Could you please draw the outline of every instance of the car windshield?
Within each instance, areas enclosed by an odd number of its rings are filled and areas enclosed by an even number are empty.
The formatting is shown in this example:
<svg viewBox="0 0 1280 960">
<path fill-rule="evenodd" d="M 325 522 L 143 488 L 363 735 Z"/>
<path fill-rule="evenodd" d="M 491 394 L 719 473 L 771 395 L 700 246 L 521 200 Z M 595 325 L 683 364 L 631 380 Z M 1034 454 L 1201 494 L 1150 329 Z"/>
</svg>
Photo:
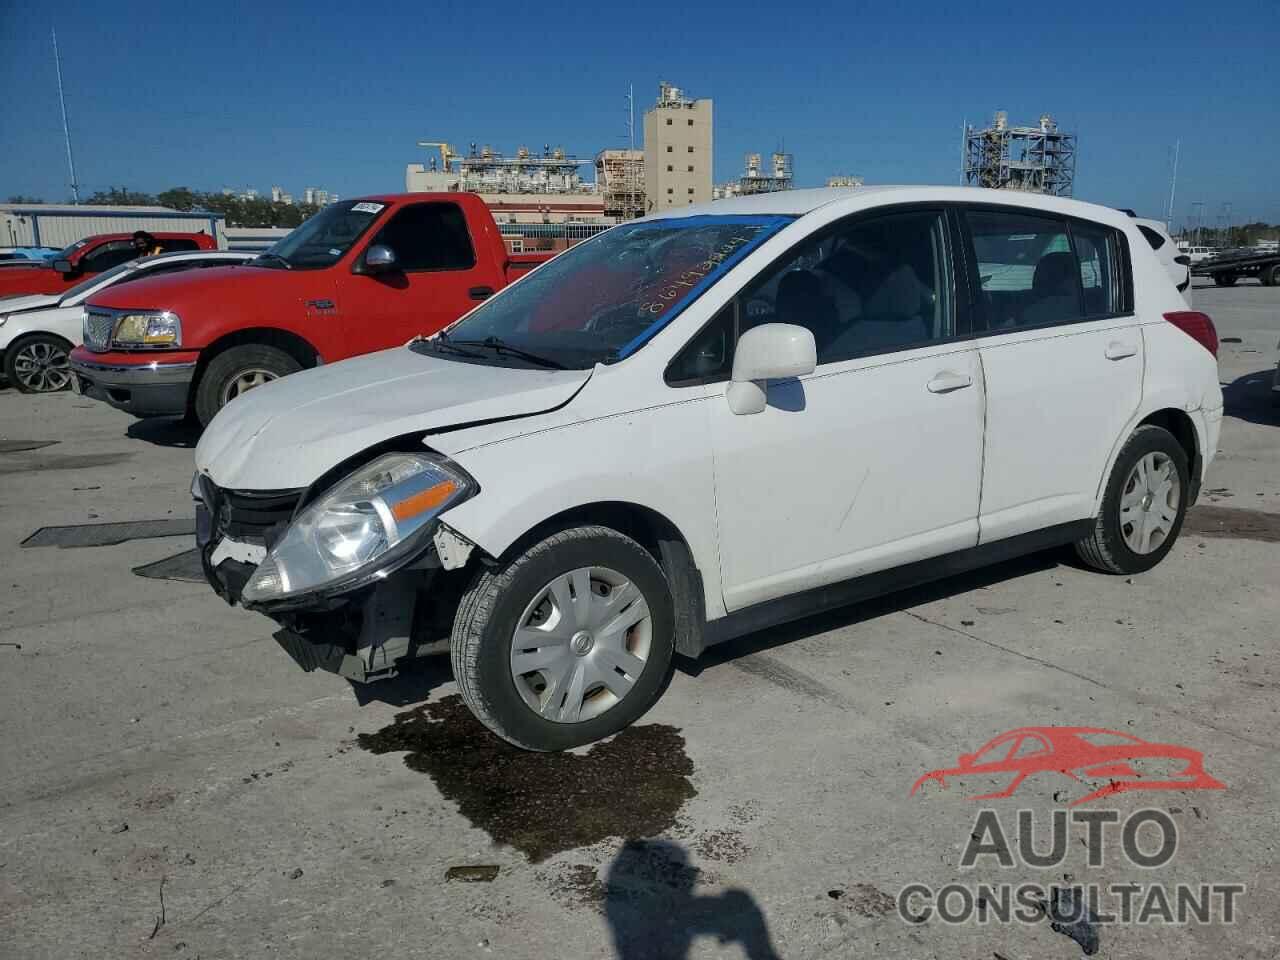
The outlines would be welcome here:
<svg viewBox="0 0 1280 960">
<path fill-rule="evenodd" d="M 249 262 L 252 266 L 280 269 L 321 269 L 333 265 L 345 254 L 387 205 L 382 203 L 366 201 L 345 201 L 328 205 L 277 242 L 261 255 Z"/>
<path fill-rule="evenodd" d="M 81 239 L 71 244 L 64 248 L 54 256 L 50 257 L 49 260 L 70 259 L 73 254 L 87 244 L 88 239 Z"/>
<path fill-rule="evenodd" d="M 106 271 L 94 275 L 67 289 L 60 298 L 60 302 L 73 302 L 76 297 L 82 296 L 99 287 L 112 284 L 119 275 L 135 270 L 138 262 L 136 259 L 115 266 Z"/>
<path fill-rule="evenodd" d="M 747 254 L 790 221 L 790 217 L 701 215 L 619 225 L 549 261 L 449 329 L 446 337 L 415 344 L 416 350 L 479 362 L 518 362 L 514 350 L 536 355 L 548 366 L 585 369 L 597 362 L 614 362 L 637 350 Z M 468 345 L 467 355 L 449 346 L 459 344 Z"/>
</svg>

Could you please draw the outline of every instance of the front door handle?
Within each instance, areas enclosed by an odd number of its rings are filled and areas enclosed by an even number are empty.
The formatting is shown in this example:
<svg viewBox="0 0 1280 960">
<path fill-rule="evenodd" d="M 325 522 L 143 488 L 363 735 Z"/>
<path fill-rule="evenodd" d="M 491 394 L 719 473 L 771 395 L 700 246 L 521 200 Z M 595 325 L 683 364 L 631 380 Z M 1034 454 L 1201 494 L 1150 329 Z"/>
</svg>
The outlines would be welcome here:
<svg viewBox="0 0 1280 960">
<path fill-rule="evenodd" d="M 1134 356 L 1137 352 L 1136 345 L 1114 341 L 1109 343 L 1105 351 L 1106 358 L 1110 360 L 1118 360 Z"/>
<path fill-rule="evenodd" d="M 972 386 L 972 377 L 967 374 L 958 374 L 948 371 L 942 371 L 927 383 L 927 388 L 931 393 L 940 394 L 947 393 Z"/>
<path fill-rule="evenodd" d="M 494 294 L 494 288 L 487 286 L 479 286 L 470 288 L 468 292 L 471 299 L 481 301 L 486 299 Z"/>
</svg>

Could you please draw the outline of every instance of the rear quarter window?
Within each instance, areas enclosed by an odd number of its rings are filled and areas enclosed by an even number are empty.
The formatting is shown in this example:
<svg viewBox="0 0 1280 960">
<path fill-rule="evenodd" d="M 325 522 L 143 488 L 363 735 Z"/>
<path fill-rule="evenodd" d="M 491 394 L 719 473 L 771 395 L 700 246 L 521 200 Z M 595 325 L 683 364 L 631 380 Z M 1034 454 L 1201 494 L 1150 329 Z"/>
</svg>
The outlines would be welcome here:
<svg viewBox="0 0 1280 960">
<path fill-rule="evenodd" d="M 1156 231 L 1148 227 L 1139 225 L 1138 229 L 1141 231 L 1153 250 L 1159 250 L 1164 245 L 1166 241 L 1164 237 Z"/>
</svg>

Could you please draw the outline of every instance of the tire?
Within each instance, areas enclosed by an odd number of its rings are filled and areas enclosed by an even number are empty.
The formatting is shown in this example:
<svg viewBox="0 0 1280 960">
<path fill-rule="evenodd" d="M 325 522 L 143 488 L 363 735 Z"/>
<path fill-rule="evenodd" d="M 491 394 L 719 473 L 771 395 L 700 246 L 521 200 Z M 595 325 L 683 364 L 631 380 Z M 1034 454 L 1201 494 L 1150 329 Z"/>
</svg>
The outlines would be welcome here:
<svg viewBox="0 0 1280 960">
<path fill-rule="evenodd" d="M 1176 541 L 1185 516 L 1191 487 L 1187 455 L 1174 436 L 1162 427 L 1144 425 L 1137 428 L 1122 448 L 1108 480 L 1099 517 L 1091 534 L 1075 544 L 1078 555 L 1087 564 L 1101 571 L 1116 574 L 1132 574 L 1149 570 L 1161 561 Z M 1172 469 L 1169 479 L 1177 478 L 1170 494 L 1159 493 L 1166 462 Z M 1146 486 L 1150 499 L 1142 495 L 1143 482 L 1135 472 L 1141 462 L 1157 468 L 1146 471 L 1150 481 Z M 1135 518 L 1132 522 L 1125 522 L 1125 516 Z M 1144 533 L 1149 531 L 1149 535 L 1144 546 Z M 1168 504 L 1176 496 L 1176 506 Z"/>
<path fill-rule="evenodd" d="M 1270 286 L 1280 286 L 1280 264 L 1276 264 L 1266 269 L 1262 273 L 1262 278 L 1265 285 Z"/>
<path fill-rule="evenodd" d="M 1213 276 L 1214 282 L 1217 286 L 1221 286 L 1225 287 L 1234 285 L 1238 278 L 1235 274 L 1227 273 L 1215 273 Z"/>
<path fill-rule="evenodd" d="M 228 349 L 216 355 L 205 368 L 196 387 L 195 400 L 195 414 L 201 425 L 205 427 L 228 401 L 258 384 L 238 385 L 237 381 L 251 376 L 263 383 L 301 370 L 302 366 L 294 357 L 279 348 L 257 344 L 246 344 Z"/>
<path fill-rule="evenodd" d="M 68 388 L 72 382 L 68 357 L 73 345 L 57 335 L 40 333 L 20 338 L 10 344 L 4 355 L 4 373 L 10 384 L 21 393 L 30 394 L 59 392 Z"/>
<path fill-rule="evenodd" d="M 619 732 L 643 715 L 662 695 L 673 669 L 674 611 L 666 576 L 651 554 L 633 540 L 605 526 L 580 526 L 553 533 L 496 568 L 481 568 L 462 597 L 453 626 L 451 648 L 453 669 L 462 697 L 475 716 L 494 733 L 520 748 L 536 751 L 557 751 L 589 743 Z M 571 581 L 584 582 L 588 567 L 591 601 L 585 608 L 574 608 L 582 592 L 553 594 L 552 589 Z M 642 615 L 641 600 L 647 606 L 647 616 L 628 627 L 605 632 L 604 627 Z M 516 652 L 516 629 L 537 645 Z M 591 616 L 600 616 L 599 632 L 575 628 L 592 625 Z M 636 669 L 619 673 L 608 671 L 611 665 L 620 663 Z M 519 670 L 546 662 L 547 670 Z M 564 610 L 558 597 L 571 601 Z"/>
</svg>

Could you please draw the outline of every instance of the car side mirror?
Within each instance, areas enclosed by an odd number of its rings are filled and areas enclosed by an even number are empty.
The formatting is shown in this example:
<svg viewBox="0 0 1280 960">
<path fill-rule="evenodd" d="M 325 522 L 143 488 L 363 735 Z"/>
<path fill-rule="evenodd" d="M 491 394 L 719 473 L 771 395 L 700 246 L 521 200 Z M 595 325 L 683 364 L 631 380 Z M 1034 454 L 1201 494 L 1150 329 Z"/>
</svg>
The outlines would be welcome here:
<svg viewBox="0 0 1280 960">
<path fill-rule="evenodd" d="M 65 259 L 59 259 L 52 262 L 53 270 L 66 274 L 74 272 L 74 268 L 71 262 Z"/>
<path fill-rule="evenodd" d="M 398 269 L 398 261 L 395 253 L 390 247 L 380 244 L 374 244 L 367 249 L 358 265 L 361 269 L 357 272 L 373 275 L 391 272 Z"/>
<path fill-rule="evenodd" d="M 780 323 L 767 323 L 749 330 L 740 337 L 736 347 L 727 398 L 731 411 L 738 416 L 763 412 L 767 404 L 767 380 L 792 378 L 812 373 L 816 367 L 816 344 L 811 330 L 797 325 Z"/>
</svg>

